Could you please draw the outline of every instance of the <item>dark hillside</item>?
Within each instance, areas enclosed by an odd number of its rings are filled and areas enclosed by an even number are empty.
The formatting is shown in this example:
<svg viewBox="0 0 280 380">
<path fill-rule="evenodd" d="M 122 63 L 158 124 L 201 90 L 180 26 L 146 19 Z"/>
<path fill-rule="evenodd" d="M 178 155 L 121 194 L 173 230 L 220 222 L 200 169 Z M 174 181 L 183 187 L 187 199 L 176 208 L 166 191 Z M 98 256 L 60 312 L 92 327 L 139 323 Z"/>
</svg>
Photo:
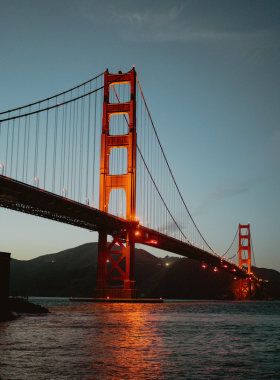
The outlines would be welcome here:
<svg viewBox="0 0 280 380">
<path fill-rule="evenodd" d="M 57 253 L 46 255 L 27 261 L 11 260 L 11 269 L 10 294 L 17 294 L 21 293 L 31 296 L 68 296 L 74 294 L 83 294 L 87 288 L 88 290 L 84 296 L 91 296 L 89 289 L 93 289 L 96 280 L 97 262 L 97 251 L 98 243 L 89 243 Z"/>
<path fill-rule="evenodd" d="M 251 271 L 255 274 L 257 278 L 267 280 L 271 282 L 280 282 L 280 274 L 278 271 L 271 269 L 264 268 L 260 268 L 252 266 L 252 267 Z"/>
<path fill-rule="evenodd" d="M 57 253 L 46 255 L 27 261 L 23 261 L 12 259 L 11 266 L 10 294 L 23 294 L 31 296 L 76 296 L 91 297 L 97 277 L 97 255 L 98 243 L 88 243 L 83 245 Z M 159 258 L 142 249 L 136 249 L 135 260 L 135 278 L 139 296 L 148 297 L 178 299 L 215 299 L 222 298 L 228 293 L 228 289 L 233 281 L 233 276 L 222 271 L 214 272 L 212 267 L 202 268 L 201 263 L 191 259 L 170 257 Z M 271 281 L 264 283 L 265 288 L 275 298 L 280 299 L 280 273 L 274 270 L 253 267 L 252 271 L 261 279 Z"/>
</svg>

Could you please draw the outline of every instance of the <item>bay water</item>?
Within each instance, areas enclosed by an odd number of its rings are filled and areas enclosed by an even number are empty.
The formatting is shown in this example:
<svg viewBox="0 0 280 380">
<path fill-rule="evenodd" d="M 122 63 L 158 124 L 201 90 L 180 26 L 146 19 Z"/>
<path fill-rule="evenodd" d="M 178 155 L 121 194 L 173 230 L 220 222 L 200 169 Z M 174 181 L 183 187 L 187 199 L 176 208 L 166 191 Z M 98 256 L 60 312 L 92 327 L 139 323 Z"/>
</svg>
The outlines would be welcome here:
<svg viewBox="0 0 280 380">
<path fill-rule="evenodd" d="M 65 298 L 33 298 L 28 300 L 48 307 L 51 313 L 46 315 L 24 315 L 13 321 L 0 324 L 0 380 L 26 379 L 30 380 L 53 379 L 244 379 L 280 379 L 280 301 L 250 301 L 246 302 L 212 301 L 164 300 L 164 304 L 74 303 Z"/>
</svg>

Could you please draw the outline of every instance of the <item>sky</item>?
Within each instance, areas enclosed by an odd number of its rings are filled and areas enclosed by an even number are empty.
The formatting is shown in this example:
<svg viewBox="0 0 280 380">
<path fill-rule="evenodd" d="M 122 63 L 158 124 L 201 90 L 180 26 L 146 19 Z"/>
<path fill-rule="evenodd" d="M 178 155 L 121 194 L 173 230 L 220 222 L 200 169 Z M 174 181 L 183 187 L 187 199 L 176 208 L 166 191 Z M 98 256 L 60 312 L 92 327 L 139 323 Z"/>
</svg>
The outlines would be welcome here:
<svg viewBox="0 0 280 380">
<path fill-rule="evenodd" d="M 186 203 L 197 225 L 210 246 L 222 254 L 229 246 L 239 224 L 250 223 L 255 256 L 257 266 L 280 270 L 280 169 L 280 76 L 280 1 L 220 0 L 113 1 L 63 0 L 58 1 L 0 0 L 0 109 L 5 110 L 45 98 L 73 87 L 94 77 L 107 69 L 111 72 L 128 71 L 135 66 L 154 124 L 175 178 Z M 97 233 L 0 208 L 1 251 L 11 252 L 13 258 L 25 260 L 97 240 Z M 154 254 L 165 256 L 166 252 L 153 250 Z"/>
</svg>

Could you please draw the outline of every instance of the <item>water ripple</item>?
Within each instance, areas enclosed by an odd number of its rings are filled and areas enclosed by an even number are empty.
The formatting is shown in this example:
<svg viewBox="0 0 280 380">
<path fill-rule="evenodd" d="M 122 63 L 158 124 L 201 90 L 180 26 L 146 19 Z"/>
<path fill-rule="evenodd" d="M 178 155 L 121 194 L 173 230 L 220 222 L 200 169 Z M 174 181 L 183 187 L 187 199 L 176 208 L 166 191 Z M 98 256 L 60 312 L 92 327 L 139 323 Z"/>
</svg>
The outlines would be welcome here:
<svg viewBox="0 0 280 380">
<path fill-rule="evenodd" d="M 51 314 L 43 316 L 25 316 L 12 322 L 0 324 L 1 341 L 0 374 L 1 379 L 127 379 L 276 379 L 280 380 L 280 330 L 279 326 L 280 302 L 188 302 L 156 304 L 70 304 L 65 301 L 51 308 Z"/>
</svg>

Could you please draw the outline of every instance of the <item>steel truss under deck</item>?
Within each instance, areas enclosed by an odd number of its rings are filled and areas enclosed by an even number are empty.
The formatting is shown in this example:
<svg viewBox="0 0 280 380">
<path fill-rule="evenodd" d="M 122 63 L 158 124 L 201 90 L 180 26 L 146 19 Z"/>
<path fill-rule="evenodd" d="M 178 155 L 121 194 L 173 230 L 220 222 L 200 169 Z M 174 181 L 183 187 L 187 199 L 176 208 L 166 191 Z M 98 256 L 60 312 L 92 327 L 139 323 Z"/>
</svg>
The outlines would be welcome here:
<svg viewBox="0 0 280 380">
<path fill-rule="evenodd" d="M 104 231 L 114 237 L 121 234 L 122 231 L 130 230 L 135 231 L 135 243 L 138 243 L 170 252 L 197 260 L 221 269 L 230 273 L 239 278 L 248 278 L 249 275 L 246 270 L 242 269 L 233 263 L 223 260 L 218 256 L 156 231 L 142 226 L 136 221 L 129 221 L 115 216 L 91 207 L 41 189 L 15 180 L 4 176 L 0 175 L 0 206 L 9 209 L 29 214 L 94 231 Z M 250 277 L 256 281 L 259 281 L 253 274 Z"/>
</svg>

